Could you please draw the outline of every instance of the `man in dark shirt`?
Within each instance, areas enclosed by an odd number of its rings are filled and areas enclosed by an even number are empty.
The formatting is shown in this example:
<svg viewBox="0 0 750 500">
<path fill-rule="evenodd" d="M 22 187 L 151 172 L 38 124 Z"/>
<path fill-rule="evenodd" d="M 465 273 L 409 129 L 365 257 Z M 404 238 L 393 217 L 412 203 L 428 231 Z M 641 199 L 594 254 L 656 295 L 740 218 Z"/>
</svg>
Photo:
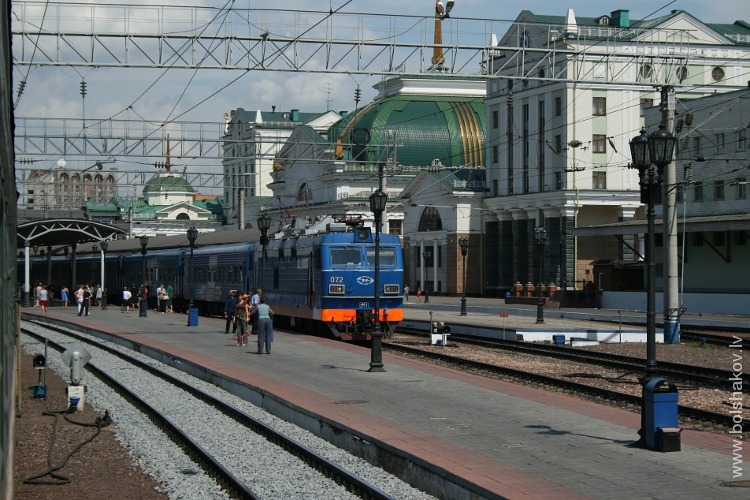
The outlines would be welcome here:
<svg viewBox="0 0 750 500">
<path fill-rule="evenodd" d="M 89 312 L 90 302 L 92 298 L 92 291 L 88 285 L 84 287 L 82 304 L 81 305 L 81 309 L 78 314 L 79 317 L 85 312 L 84 316 L 88 316 Z"/>
<path fill-rule="evenodd" d="M 232 333 L 236 333 L 237 325 L 235 321 L 235 317 L 237 304 L 237 290 L 230 290 L 229 294 L 225 301 L 225 313 L 226 317 L 225 334 L 229 334 L 230 323 L 232 326 Z"/>
</svg>

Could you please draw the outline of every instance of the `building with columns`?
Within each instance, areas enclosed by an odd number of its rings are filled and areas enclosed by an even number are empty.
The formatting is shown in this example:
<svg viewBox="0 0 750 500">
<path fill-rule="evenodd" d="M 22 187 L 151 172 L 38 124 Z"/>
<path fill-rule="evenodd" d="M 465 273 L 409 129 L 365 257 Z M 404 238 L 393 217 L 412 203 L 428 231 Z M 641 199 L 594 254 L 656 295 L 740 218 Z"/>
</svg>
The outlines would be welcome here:
<svg viewBox="0 0 750 500">
<path fill-rule="evenodd" d="M 637 171 L 629 168 L 630 159 L 629 142 L 644 125 L 643 111 L 659 101 L 659 85 L 675 84 L 679 101 L 745 86 L 750 65 L 750 25 L 740 20 L 732 24 L 707 24 L 680 10 L 646 21 L 631 20 L 627 10 L 622 9 L 594 17 L 576 17 L 571 9 L 566 16 L 538 15 L 524 9 L 501 39 L 498 47 L 519 47 L 515 50 L 492 50 L 487 68 L 499 68 L 494 74 L 508 77 L 488 80 L 487 101 L 487 180 L 489 191 L 483 205 L 495 215 L 485 223 L 487 292 L 505 292 L 516 282 L 551 282 L 579 288 L 586 282 L 595 282 L 594 266 L 597 261 L 637 262 L 642 235 L 624 234 L 617 238 L 576 237 L 574 228 L 644 219 Z M 547 236 L 542 253 L 534 238 L 536 228 L 544 228 Z"/>
</svg>

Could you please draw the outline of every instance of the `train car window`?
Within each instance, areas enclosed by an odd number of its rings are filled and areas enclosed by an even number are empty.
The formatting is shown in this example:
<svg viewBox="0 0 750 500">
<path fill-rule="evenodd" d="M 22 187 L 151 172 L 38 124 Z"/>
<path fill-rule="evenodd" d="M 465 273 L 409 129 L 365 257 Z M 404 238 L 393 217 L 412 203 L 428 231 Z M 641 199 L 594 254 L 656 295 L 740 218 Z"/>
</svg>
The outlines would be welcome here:
<svg viewBox="0 0 750 500">
<path fill-rule="evenodd" d="M 314 265 L 316 269 L 320 269 L 322 267 L 321 262 L 321 255 L 320 248 L 315 248 L 313 258 L 314 256 Z"/>
<path fill-rule="evenodd" d="M 339 248 L 330 248 L 330 264 L 334 266 L 350 266 L 361 265 L 361 253 L 359 247 L 351 248 L 339 247 Z"/>
<path fill-rule="evenodd" d="M 380 248 L 379 257 L 379 264 L 382 266 L 396 266 L 396 257 L 394 249 L 390 248 Z M 375 265 L 375 248 L 368 248 L 366 254 L 367 252 L 367 265 Z"/>
<path fill-rule="evenodd" d="M 278 252 L 278 257 L 279 259 L 283 259 L 284 257 L 284 249 L 283 247 L 279 247 Z"/>
<path fill-rule="evenodd" d="M 275 289 L 279 289 L 279 270 L 278 268 L 274 268 L 273 277 L 274 283 L 274 287 Z"/>
</svg>

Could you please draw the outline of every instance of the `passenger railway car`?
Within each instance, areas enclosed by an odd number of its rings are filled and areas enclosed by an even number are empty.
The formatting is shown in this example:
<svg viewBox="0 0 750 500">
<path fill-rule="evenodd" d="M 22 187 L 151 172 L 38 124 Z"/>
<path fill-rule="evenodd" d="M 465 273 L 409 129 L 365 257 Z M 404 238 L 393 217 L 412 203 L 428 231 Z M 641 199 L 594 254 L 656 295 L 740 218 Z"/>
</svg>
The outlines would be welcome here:
<svg viewBox="0 0 750 500">
<path fill-rule="evenodd" d="M 224 314 L 224 300 L 232 289 L 248 293 L 260 287 L 275 313 L 275 324 L 307 332 L 324 332 L 348 340 L 369 338 L 374 322 L 375 300 L 375 236 L 370 228 L 333 223 L 324 225 L 325 232 L 296 229 L 291 232 L 275 234 L 264 249 L 260 242 L 219 244 L 196 247 L 193 252 L 183 247 L 158 249 L 147 252 L 145 256 L 131 249 L 125 252 L 110 251 L 106 254 L 105 279 L 109 305 L 120 305 L 122 287 L 140 286 L 144 279 L 151 289 L 149 308 L 156 308 L 155 288 L 161 284 L 172 284 L 175 290 L 174 311 L 185 311 L 190 300 L 203 316 Z M 379 321 L 383 331 L 392 331 L 403 318 L 403 261 L 400 237 L 381 233 L 379 257 Z M 55 256 L 51 260 L 51 273 L 45 257 L 32 257 L 32 281 L 46 281 L 51 275 L 53 285 L 77 286 L 68 282 L 72 275 L 70 259 Z M 99 283 L 101 270 L 99 254 L 83 253 L 77 256 L 77 280 L 81 283 Z M 23 259 L 18 259 L 19 273 L 23 273 Z"/>
</svg>

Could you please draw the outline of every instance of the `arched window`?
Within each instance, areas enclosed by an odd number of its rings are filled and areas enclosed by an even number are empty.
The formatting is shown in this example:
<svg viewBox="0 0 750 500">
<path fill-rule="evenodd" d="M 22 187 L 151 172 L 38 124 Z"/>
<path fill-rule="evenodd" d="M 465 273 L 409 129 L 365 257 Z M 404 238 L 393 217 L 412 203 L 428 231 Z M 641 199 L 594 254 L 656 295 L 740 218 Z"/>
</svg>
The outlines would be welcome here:
<svg viewBox="0 0 750 500">
<path fill-rule="evenodd" d="M 438 212 L 434 207 L 427 207 L 422 213 L 419 224 L 418 231 L 421 232 L 438 231 L 442 231 L 443 227 L 442 225 L 442 221 Z"/>
<path fill-rule="evenodd" d="M 295 202 L 298 205 L 312 201 L 312 196 L 311 191 L 307 183 L 303 183 L 298 189 Z"/>
<path fill-rule="evenodd" d="M 179 214 L 178 214 L 176 218 L 178 220 L 190 220 L 190 215 L 184 212 Z"/>
</svg>

